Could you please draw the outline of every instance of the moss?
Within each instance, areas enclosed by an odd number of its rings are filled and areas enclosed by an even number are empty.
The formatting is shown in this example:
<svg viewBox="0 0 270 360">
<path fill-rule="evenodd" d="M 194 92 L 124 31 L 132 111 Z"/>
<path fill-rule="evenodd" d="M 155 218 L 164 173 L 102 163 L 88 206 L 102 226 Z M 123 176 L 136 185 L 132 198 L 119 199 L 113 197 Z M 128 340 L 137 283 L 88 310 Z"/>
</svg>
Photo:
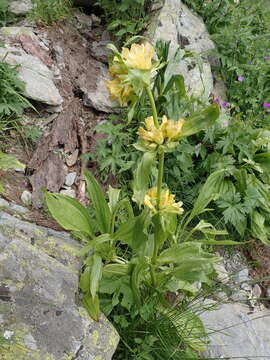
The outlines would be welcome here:
<svg viewBox="0 0 270 360">
<path fill-rule="evenodd" d="M 96 330 L 94 330 L 92 336 L 92 341 L 93 345 L 97 345 L 97 344 L 99 337 L 99 332 Z"/>
</svg>

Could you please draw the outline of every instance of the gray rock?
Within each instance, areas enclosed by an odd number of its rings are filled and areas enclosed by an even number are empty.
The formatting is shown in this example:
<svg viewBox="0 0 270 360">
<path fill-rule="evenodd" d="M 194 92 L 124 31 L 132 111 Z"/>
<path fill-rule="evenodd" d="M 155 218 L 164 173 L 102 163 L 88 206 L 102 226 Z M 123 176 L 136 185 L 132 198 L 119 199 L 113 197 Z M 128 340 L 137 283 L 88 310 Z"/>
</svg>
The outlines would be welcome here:
<svg viewBox="0 0 270 360">
<path fill-rule="evenodd" d="M 63 110 L 63 106 L 61 105 L 53 106 L 55 105 L 50 105 L 46 106 L 45 110 L 49 113 L 61 113 Z"/>
<path fill-rule="evenodd" d="M 70 188 L 65 188 L 67 189 L 63 189 L 60 191 L 60 195 L 61 194 L 74 198 L 76 198 L 76 191 Z"/>
<path fill-rule="evenodd" d="M 101 23 L 101 19 L 97 16 L 95 14 L 91 14 L 92 23 L 93 27 L 98 27 Z"/>
<path fill-rule="evenodd" d="M 251 285 L 248 283 L 252 280 L 251 279 L 249 275 L 249 269 L 247 268 L 243 268 L 245 269 L 242 269 L 233 275 L 233 279 L 236 284 L 238 285 L 243 289 L 247 291 L 251 291 L 252 289 Z"/>
<path fill-rule="evenodd" d="M 111 101 L 109 91 L 107 87 L 107 81 L 110 79 L 108 74 L 108 70 L 106 66 L 100 62 L 96 64 L 97 67 L 96 74 L 92 75 L 93 76 L 92 83 L 86 80 L 88 79 L 83 78 L 79 81 L 81 90 L 84 94 L 83 98 L 83 102 L 85 106 L 94 108 L 99 111 L 110 113 L 112 112 L 114 107 L 118 105 L 117 102 Z"/>
<path fill-rule="evenodd" d="M 111 42 L 109 41 L 100 41 L 98 42 L 94 41 L 91 45 L 90 52 L 91 50 L 91 55 L 96 59 L 101 61 L 104 63 L 108 63 L 108 57 L 110 53 L 110 51 L 107 47 L 107 45 Z"/>
<path fill-rule="evenodd" d="M 203 321 L 205 326 L 209 331 L 210 343 L 207 350 L 203 355 L 205 357 L 220 359 L 224 358 L 229 359 L 251 360 L 257 357 L 263 360 L 269 359 L 270 355 L 270 311 L 263 311 L 251 313 L 248 306 L 237 304 L 222 304 L 217 310 L 207 311 L 200 316 Z"/>
<path fill-rule="evenodd" d="M 231 300 L 236 303 L 238 302 L 241 303 L 247 303 L 249 299 L 249 293 L 244 290 L 237 288 L 232 290 L 234 291 L 230 297 Z"/>
<path fill-rule="evenodd" d="M 266 295 L 270 300 L 270 288 L 269 286 L 266 290 Z"/>
<path fill-rule="evenodd" d="M 171 41 L 171 54 L 173 54 L 178 47 L 188 50 L 196 54 L 207 53 L 214 49 L 214 45 L 210 38 L 205 26 L 201 19 L 193 14 L 180 0 L 165 0 L 160 12 L 156 12 L 152 20 L 146 35 L 155 42 L 159 39 Z M 175 74 L 182 74 L 185 79 L 185 83 L 188 93 L 208 99 L 209 94 L 213 92 L 213 79 L 210 65 L 207 58 L 203 58 L 202 65 L 202 73 L 197 62 L 192 58 L 187 58 L 175 65 Z M 160 0 L 157 7 L 159 9 Z"/>
<path fill-rule="evenodd" d="M 29 206 L 31 205 L 32 201 L 32 193 L 30 191 L 27 190 L 23 191 L 23 192 L 21 196 L 21 199 L 24 205 Z"/>
<path fill-rule="evenodd" d="M 261 287 L 257 284 L 255 284 L 252 290 L 252 297 L 256 299 L 259 299 L 261 297 L 262 291 Z"/>
<path fill-rule="evenodd" d="M 0 209 L 7 208 L 9 207 L 9 202 L 2 198 L 0 198 Z"/>
<path fill-rule="evenodd" d="M 78 159 L 79 151 L 77 148 L 73 153 L 66 158 L 66 162 L 69 167 L 70 167 L 76 164 L 76 163 Z"/>
<path fill-rule="evenodd" d="M 80 267 L 80 260 L 73 254 L 80 248 L 78 243 L 70 238 L 66 233 L 61 233 L 21 221 L 9 215 L 0 212 L 0 284 L 1 294 L 5 294 L 0 299 L 0 310 L 1 328 L 5 337 L 21 345 L 9 347 L 7 359 L 65 360 L 70 358 L 82 360 L 95 359 L 110 360 L 118 343 L 118 336 L 115 330 L 105 317 L 101 315 L 100 322 L 93 321 L 82 307 L 77 305 L 76 296 L 78 289 L 78 271 Z M 5 357 L 1 349 L 1 356 Z"/>
<path fill-rule="evenodd" d="M 65 185 L 70 186 L 72 186 L 74 183 L 77 176 L 77 173 L 75 172 L 70 172 L 72 173 L 68 173 L 65 179 Z"/>
<path fill-rule="evenodd" d="M 0 47 L 0 58 L 4 61 L 12 65 L 18 65 L 18 77 L 25 82 L 25 96 L 31 99 L 50 105 L 60 105 L 63 101 L 53 81 L 54 79 L 54 74 L 37 56 L 33 56 L 26 53 L 25 50 L 19 47 L 15 47 L 6 44 L 6 47 Z M 31 38 L 36 39 L 35 35 L 30 29 L 23 27 L 2 27 L 0 33 L 3 39 L 23 35 L 29 36 Z"/>
<path fill-rule="evenodd" d="M 230 277 L 225 267 L 222 263 L 217 263 L 219 264 L 214 264 L 214 268 L 217 274 L 217 280 L 222 283 L 228 283 L 230 281 Z"/>
<path fill-rule="evenodd" d="M 77 20 L 75 24 L 76 28 L 80 30 L 86 30 L 91 31 L 92 25 L 92 17 L 88 15 L 87 15 L 80 11 L 76 11 L 74 14 L 75 19 Z"/>
<path fill-rule="evenodd" d="M 14 0 L 10 2 L 9 11 L 17 15 L 24 15 L 28 13 L 33 7 L 32 1 L 30 0 Z"/>
</svg>

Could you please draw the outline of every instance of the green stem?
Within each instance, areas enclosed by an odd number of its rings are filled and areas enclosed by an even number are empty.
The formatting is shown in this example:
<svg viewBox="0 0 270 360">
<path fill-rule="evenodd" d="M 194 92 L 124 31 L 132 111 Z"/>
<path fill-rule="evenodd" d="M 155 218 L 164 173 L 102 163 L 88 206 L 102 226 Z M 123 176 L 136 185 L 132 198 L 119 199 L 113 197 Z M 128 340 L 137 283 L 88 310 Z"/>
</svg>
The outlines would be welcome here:
<svg viewBox="0 0 270 360">
<path fill-rule="evenodd" d="M 153 268 L 153 265 L 151 264 L 149 265 L 150 269 L 150 274 L 153 287 L 156 287 L 156 280 Z"/>
<path fill-rule="evenodd" d="M 162 149 L 159 154 L 159 163 L 158 174 L 157 191 L 157 209 L 159 212 L 160 208 L 160 202 L 162 187 L 163 176 L 164 168 L 164 152 Z"/>
<path fill-rule="evenodd" d="M 147 93 L 149 97 L 152 109 L 153 115 L 154 123 L 157 128 L 159 127 L 157 112 L 156 106 L 153 94 L 151 89 L 148 85 L 146 88 Z"/>
</svg>

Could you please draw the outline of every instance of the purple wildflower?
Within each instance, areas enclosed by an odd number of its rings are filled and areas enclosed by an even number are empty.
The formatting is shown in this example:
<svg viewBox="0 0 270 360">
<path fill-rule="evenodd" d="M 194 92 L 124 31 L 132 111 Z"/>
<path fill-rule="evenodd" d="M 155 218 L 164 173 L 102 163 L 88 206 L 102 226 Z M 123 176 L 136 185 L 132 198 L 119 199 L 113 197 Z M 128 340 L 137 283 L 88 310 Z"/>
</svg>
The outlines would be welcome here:
<svg viewBox="0 0 270 360">
<path fill-rule="evenodd" d="M 270 103 L 265 103 L 267 102 L 263 103 L 263 106 L 265 109 L 270 108 Z"/>
<path fill-rule="evenodd" d="M 225 102 L 221 104 L 221 107 L 224 108 L 230 107 L 230 103 L 229 102 Z"/>
<path fill-rule="evenodd" d="M 240 82 L 241 82 L 245 81 L 245 77 L 243 76 L 238 76 L 237 80 Z"/>
<path fill-rule="evenodd" d="M 268 60 L 269 58 L 269 56 L 264 56 L 264 60 Z"/>
</svg>

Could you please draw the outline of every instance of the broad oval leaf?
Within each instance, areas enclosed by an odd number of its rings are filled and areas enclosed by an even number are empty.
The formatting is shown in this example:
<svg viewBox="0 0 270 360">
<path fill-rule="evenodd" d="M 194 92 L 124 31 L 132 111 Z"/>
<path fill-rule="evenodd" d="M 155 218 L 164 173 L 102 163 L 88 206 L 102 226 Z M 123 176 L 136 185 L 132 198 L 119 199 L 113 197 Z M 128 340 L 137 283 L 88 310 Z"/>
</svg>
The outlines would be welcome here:
<svg viewBox="0 0 270 360">
<path fill-rule="evenodd" d="M 89 214 L 86 208 L 81 205 L 78 201 L 72 198 L 62 194 L 59 194 L 46 192 L 45 196 L 45 200 L 49 210 L 53 218 L 66 230 L 80 232 L 86 234 L 92 238 L 94 237 L 91 224 L 91 219 Z"/>
<path fill-rule="evenodd" d="M 93 300 L 94 300 L 99 286 L 99 282 L 102 276 L 102 270 L 103 266 L 102 259 L 99 255 L 95 254 L 91 257 L 93 258 L 91 269 L 90 282 L 90 292 Z"/>
</svg>

